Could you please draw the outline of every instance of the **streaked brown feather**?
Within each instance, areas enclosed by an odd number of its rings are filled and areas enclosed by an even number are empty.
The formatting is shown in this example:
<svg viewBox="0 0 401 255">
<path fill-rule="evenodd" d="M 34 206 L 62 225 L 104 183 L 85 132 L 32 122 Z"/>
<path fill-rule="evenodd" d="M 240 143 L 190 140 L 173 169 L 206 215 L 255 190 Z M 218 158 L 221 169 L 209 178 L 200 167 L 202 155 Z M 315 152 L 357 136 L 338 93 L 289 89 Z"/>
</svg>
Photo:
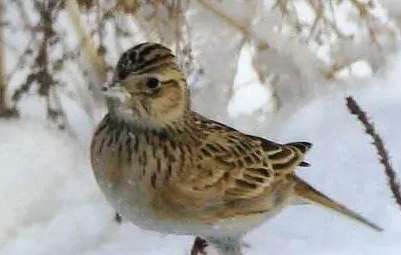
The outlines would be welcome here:
<svg viewBox="0 0 401 255">
<path fill-rule="evenodd" d="M 223 190 L 220 200 L 226 202 L 241 199 L 250 199 L 258 196 L 264 193 L 269 186 L 274 182 L 293 172 L 298 165 L 303 162 L 304 155 L 311 146 L 307 143 L 294 143 L 283 145 L 275 143 L 259 137 L 246 135 L 232 128 L 220 123 L 205 118 L 198 114 L 194 113 L 195 123 L 200 127 L 204 135 L 198 150 L 198 152 L 201 156 L 197 169 L 192 171 L 195 189 L 200 190 L 212 189 L 219 185 L 219 190 Z"/>
</svg>

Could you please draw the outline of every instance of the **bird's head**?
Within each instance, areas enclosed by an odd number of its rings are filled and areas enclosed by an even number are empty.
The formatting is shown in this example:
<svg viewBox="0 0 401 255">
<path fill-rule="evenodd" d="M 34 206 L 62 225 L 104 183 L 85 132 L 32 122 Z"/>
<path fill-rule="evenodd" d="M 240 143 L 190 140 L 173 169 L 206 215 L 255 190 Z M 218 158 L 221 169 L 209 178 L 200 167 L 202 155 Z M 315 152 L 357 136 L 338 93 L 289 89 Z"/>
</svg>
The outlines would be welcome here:
<svg viewBox="0 0 401 255">
<path fill-rule="evenodd" d="M 110 103 L 110 110 L 117 116 L 125 120 L 134 122 L 140 125 L 150 125 L 159 127 L 178 120 L 183 117 L 185 113 L 189 108 L 189 99 L 185 76 L 176 63 L 176 59 L 171 50 L 160 44 L 154 43 L 142 43 L 130 49 L 123 53 L 118 62 L 111 83 L 107 84 L 103 89 Z"/>
</svg>

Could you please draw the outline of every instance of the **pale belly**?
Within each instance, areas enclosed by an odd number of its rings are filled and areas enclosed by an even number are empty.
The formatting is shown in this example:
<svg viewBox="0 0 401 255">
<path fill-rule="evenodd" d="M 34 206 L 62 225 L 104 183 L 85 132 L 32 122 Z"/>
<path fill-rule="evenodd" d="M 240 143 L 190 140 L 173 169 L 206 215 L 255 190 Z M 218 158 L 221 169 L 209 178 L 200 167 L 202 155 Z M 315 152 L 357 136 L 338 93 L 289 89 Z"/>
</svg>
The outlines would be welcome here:
<svg viewBox="0 0 401 255">
<path fill-rule="evenodd" d="M 152 208 L 141 192 L 136 193 L 132 193 L 127 197 L 125 192 L 111 191 L 106 186 L 103 190 L 108 200 L 116 211 L 120 213 L 124 219 L 127 219 L 135 225 L 143 229 L 169 234 L 207 236 L 211 236 L 215 237 L 220 236 L 237 236 L 246 233 L 260 225 L 265 221 L 274 216 L 281 211 L 282 207 L 267 213 L 254 214 L 245 216 L 227 218 L 208 224 L 196 222 L 186 219 L 181 219 L 161 218 Z"/>
<path fill-rule="evenodd" d="M 152 198 L 148 196 L 140 184 L 132 181 L 124 180 L 120 183 L 118 188 L 107 182 L 98 180 L 99 185 L 105 196 L 112 206 L 124 219 L 128 220 L 137 226 L 143 229 L 169 234 L 186 235 L 193 235 L 206 237 L 211 236 L 215 237 L 222 236 L 240 236 L 259 226 L 265 221 L 271 218 L 280 212 L 283 208 L 284 204 L 268 212 L 236 217 L 225 218 L 212 223 L 205 223 L 195 222 L 189 219 L 170 218 L 160 217 L 159 213 L 155 211 L 151 205 Z"/>
</svg>

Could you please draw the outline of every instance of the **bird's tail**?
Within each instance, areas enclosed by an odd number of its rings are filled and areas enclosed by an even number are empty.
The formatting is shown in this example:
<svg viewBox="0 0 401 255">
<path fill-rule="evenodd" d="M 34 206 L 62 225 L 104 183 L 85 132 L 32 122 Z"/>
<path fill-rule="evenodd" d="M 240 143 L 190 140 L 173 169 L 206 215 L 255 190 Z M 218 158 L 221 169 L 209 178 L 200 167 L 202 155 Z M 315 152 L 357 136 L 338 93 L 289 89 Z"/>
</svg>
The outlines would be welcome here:
<svg viewBox="0 0 401 255">
<path fill-rule="evenodd" d="M 298 177 L 294 175 L 295 185 L 295 193 L 297 197 L 304 201 L 319 205 L 325 208 L 330 209 L 342 215 L 346 216 L 351 219 L 363 224 L 377 231 L 383 231 L 383 229 L 377 225 L 371 222 L 360 215 L 354 212 L 342 205 L 334 201 L 314 188 L 310 185 Z"/>
</svg>

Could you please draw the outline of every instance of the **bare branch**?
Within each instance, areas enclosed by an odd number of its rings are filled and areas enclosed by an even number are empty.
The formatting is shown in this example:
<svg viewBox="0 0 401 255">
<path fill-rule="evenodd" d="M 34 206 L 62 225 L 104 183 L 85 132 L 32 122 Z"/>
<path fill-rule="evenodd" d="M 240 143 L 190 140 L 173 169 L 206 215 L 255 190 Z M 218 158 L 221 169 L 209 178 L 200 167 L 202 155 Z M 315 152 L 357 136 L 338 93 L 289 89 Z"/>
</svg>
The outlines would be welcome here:
<svg viewBox="0 0 401 255">
<path fill-rule="evenodd" d="M 5 72 L 5 68 L 4 64 L 5 58 L 3 34 L 3 10 L 4 6 L 3 5 L 3 1 L 1 1 L 0 4 L 0 24 L 1 22 L 0 29 L 0 43 L 1 41 L 0 48 L 0 114 L 6 110 L 6 89 Z"/>
<path fill-rule="evenodd" d="M 4 2 L 0 0 L 0 117 L 15 117 L 18 115 L 16 110 L 14 109 L 10 109 L 7 105 L 6 98 L 7 84 L 5 62 L 5 54 L 4 27 L 4 23 L 3 19 L 4 9 Z"/>
<path fill-rule="evenodd" d="M 92 39 L 88 35 L 88 33 L 84 30 L 84 26 L 81 23 L 78 3 L 74 0 L 67 0 L 66 3 L 66 8 L 69 14 L 70 18 L 72 22 L 77 35 L 79 36 L 81 42 L 81 46 L 84 50 L 86 59 L 91 66 L 94 75 L 93 79 L 97 79 L 96 80 L 95 84 L 102 84 L 106 81 L 107 77 L 107 70 L 105 60 L 98 55 L 95 45 Z"/>
<path fill-rule="evenodd" d="M 250 29 L 246 26 L 242 24 L 234 18 L 227 15 L 224 11 L 220 10 L 212 4 L 207 0 L 197 0 L 202 6 L 209 10 L 217 16 L 221 18 L 225 23 L 235 28 L 241 32 L 246 37 L 254 39 L 257 43 L 258 47 L 269 48 L 270 48 L 270 46 L 268 42 L 263 38 L 261 38 Z"/>
<path fill-rule="evenodd" d="M 401 208 L 401 195 L 400 186 L 398 182 L 396 173 L 392 167 L 390 161 L 388 153 L 385 147 L 382 139 L 376 131 L 373 124 L 369 121 L 367 116 L 365 112 L 364 112 L 353 98 L 350 96 L 346 98 L 348 108 L 351 114 L 356 115 L 359 120 L 365 128 L 365 132 L 370 136 L 371 136 L 373 140 L 373 144 L 376 148 L 380 161 L 383 164 L 386 176 L 387 176 L 389 186 L 396 202 Z"/>
</svg>

